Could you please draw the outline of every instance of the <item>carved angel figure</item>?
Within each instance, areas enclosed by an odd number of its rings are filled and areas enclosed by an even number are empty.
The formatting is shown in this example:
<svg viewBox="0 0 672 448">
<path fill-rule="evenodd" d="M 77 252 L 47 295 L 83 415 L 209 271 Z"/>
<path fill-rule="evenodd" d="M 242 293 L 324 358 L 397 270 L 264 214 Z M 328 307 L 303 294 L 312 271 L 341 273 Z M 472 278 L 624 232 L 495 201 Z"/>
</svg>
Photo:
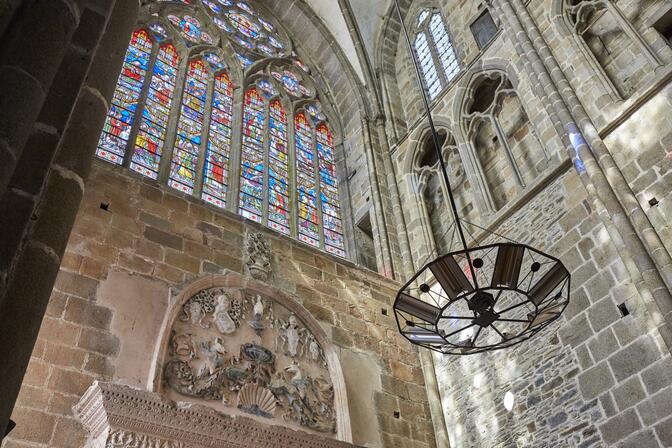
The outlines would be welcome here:
<svg viewBox="0 0 672 448">
<path fill-rule="evenodd" d="M 236 330 L 236 326 L 234 321 L 231 317 L 229 313 L 231 306 L 231 298 L 226 294 L 221 294 L 216 297 L 217 304 L 214 310 L 213 320 L 218 330 L 223 334 L 230 334 Z"/>
</svg>

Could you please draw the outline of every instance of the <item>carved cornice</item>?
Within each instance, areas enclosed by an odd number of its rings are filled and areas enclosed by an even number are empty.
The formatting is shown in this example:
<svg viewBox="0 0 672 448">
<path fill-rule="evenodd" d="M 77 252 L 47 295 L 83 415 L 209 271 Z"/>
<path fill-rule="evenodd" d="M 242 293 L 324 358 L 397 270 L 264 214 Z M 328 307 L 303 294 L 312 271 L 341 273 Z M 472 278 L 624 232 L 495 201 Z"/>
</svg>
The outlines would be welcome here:
<svg viewBox="0 0 672 448">
<path fill-rule="evenodd" d="M 205 406 L 189 403 L 174 402 L 154 393 L 117 384 L 104 382 L 95 382 L 87 391 L 73 410 L 89 433 L 94 447 L 119 448 L 148 448 L 152 447 L 185 448 L 353 448 L 351 444 L 279 426 L 268 425 L 247 417 L 225 415 Z"/>
</svg>

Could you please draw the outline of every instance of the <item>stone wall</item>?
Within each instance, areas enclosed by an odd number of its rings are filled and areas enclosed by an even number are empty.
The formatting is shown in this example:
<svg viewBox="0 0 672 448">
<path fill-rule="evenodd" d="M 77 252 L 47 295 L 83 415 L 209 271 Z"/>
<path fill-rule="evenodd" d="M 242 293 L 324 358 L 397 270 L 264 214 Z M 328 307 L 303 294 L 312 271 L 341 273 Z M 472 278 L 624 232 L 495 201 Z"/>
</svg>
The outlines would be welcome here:
<svg viewBox="0 0 672 448">
<path fill-rule="evenodd" d="M 483 52 L 468 44 L 472 39 L 466 18 L 477 10 L 479 1 L 445 2 L 440 3 L 465 70 L 433 103 L 433 118 L 454 134 L 466 170 L 473 175 L 461 122 L 461 104 L 473 75 L 485 70 L 504 70 L 511 79 L 534 130 L 549 156 L 548 166 L 532 172 L 526 187 L 509 195 L 500 211 L 479 207 L 479 190 L 473 190 L 477 207 L 467 220 L 505 237 L 529 244 L 560 258 L 572 273 L 572 300 L 561 321 L 528 342 L 504 352 L 456 358 L 434 357 L 434 369 L 425 373 L 437 378 L 443 417 L 452 448 L 466 447 L 627 446 L 669 446 L 670 434 L 672 383 L 670 350 L 658 330 L 660 312 L 646 292 L 636 288 L 637 280 L 627 266 L 632 255 L 624 250 L 594 192 L 587 191 L 569 161 L 551 112 L 551 101 L 528 72 L 530 64 L 516 52 L 514 35 L 505 29 Z M 635 28 L 642 31 L 645 41 L 662 60 L 655 73 L 634 63 L 632 81 L 637 87 L 624 102 L 610 95 L 597 72 L 563 24 L 558 1 L 524 2 L 559 62 L 610 153 L 652 225 L 670 253 L 668 200 L 671 189 L 669 120 L 670 88 L 669 49 L 650 25 L 661 6 L 659 2 L 619 2 L 634 19 Z M 424 121 L 415 121 L 420 106 L 404 42 L 399 41 L 394 53 L 389 42 L 384 44 L 382 70 L 393 60 L 397 63 L 394 78 L 385 79 L 389 86 L 391 113 L 399 106 L 409 112 L 405 130 L 399 133 L 393 151 L 415 267 L 422 265 L 433 250 L 427 237 L 431 225 L 417 199 L 413 161 L 425 133 Z M 481 241 L 494 238 L 469 224 L 466 232 Z M 609 170 L 610 181 L 618 173 Z"/>
<path fill-rule="evenodd" d="M 13 417 L 18 426 L 2 446 L 7 448 L 47 446 L 69 448 L 81 446 L 86 435 L 72 415 L 72 407 L 94 380 L 118 381 L 135 387 L 149 387 L 150 353 L 137 349 L 157 335 L 163 313 L 171 294 L 198 277 L 226 269 L 240 273 L 244 272 L 243 236 L 248 229 L 264 232 L 271 240 L 274 272 L 268 283 L 294 297 L 317 319 L 336 348 L 345 376 L 354 443 L 374 447 L 430 447 L 434 443 L 422 373 L 415 349 L 398 335 L 390 306 L 399 285 L 376 274 L 312 249 L 228 213 L 220 211 L 103 162 L 96 162 L 68 247 Z"/>
</svg>

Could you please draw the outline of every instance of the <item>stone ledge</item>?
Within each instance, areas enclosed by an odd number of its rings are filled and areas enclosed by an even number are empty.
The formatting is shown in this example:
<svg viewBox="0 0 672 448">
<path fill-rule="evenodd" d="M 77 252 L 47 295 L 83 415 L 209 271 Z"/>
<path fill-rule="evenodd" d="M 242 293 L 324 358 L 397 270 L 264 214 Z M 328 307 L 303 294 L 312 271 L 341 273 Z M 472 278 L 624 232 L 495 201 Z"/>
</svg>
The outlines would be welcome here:
<svg viewBox="0 0 672 448">
<path fill-rule="evenodd" d="M 351 448 L 355 445 L 279 426 L 265 424 L 247 417 L 229 416 L 202 405 L 175 402 L 155 393 L 108 382 L 94 382 L 74 408 L 74 412 L 89 434 L 88 448 L 152 446 L 146 443 L 153 441 L 163 446 L 178 448 L 215 448 L 224 446 L 234 448 Z"/>
</svg>

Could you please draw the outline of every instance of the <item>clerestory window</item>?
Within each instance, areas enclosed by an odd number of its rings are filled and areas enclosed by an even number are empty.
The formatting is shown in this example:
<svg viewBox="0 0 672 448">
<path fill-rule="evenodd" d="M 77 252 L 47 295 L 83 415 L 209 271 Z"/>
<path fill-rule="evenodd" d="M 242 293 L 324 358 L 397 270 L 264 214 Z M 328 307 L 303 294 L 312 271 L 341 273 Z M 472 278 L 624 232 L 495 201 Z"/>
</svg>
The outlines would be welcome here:
<svg viewBox="0 0 672 448">
<path fill-rule="evenodd" d="M 424 9 L 418 12 L 414 45 L 416 56 L 422 71 L 424 84 L 430 99 L 435 99 L 444 88 L 456 77 L 460 70 L 460 66 L 441 13 L 435 10 Z"/>
</svg>

